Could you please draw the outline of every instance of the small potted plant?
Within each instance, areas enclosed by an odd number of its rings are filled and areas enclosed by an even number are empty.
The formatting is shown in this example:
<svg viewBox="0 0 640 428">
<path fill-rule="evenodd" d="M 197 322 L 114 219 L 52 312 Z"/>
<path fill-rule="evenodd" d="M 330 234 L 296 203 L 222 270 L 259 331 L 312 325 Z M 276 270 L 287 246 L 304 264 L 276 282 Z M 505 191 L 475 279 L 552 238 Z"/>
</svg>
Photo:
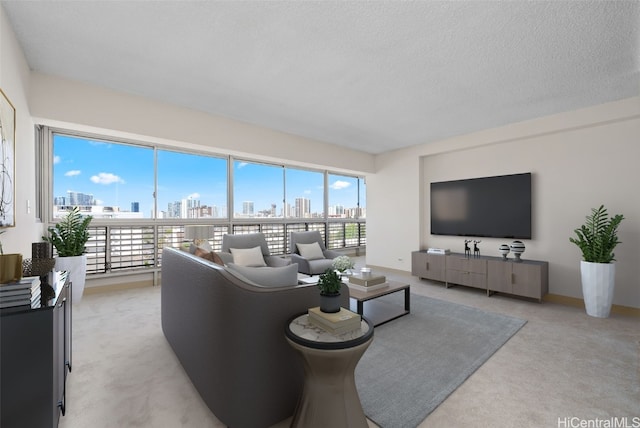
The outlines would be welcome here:
<svg viewBox="0 0 640 428">
<path fill-rule="evenodd" d="M 349 271 L 354 268 L 354 263 L 349 257 L 345 255 L 337 256 L 333 261 L 332 267 L 339 272 L 349 274 Z"/>
<path fill-rule="evenodd" d="M 82 216 L 78 207 L 75 207 L 53 227 L 48 228 L 49 235 L 41 237 L 43 240 L 50 243 L 55 247 L 57 254 L 55 269 L 59 271 L 67 271 L 72 285 L 73 303 L 81 301 L 85 283 L 87 259 L 85 252 L 85 246 L 89 238 L 88 228 L 93 216 Z"/>
<path fill-rule="evenodd" d="M 340 299 L 339 299 L 342 282 L 339 274 L 333 269 L 327 269 L 319 278 L 317 285 L 320 290 L 321 301 L 320 304 L 320 309 L 322 312 L 335 313 L 340 311 Z"/>
<path fill-rule="evenodd" d="M 586 216 L 586 223 L 574 230 L 576 238 L 571 237 L 569 240 L 580 248 L 583 258 L 581 262 L 581 278 L 583 295 L 587 314 L 591 316 L 605 318 L 609 316 L 613 298 L 615 279 L 614 249 L 620 242 L 617 236 L 617 229 L 624 217 L 620 214 L 609 217 L 605 207 L 602 205 L 598 208 L 592 208 L 591 215 Z"/>
</svg>

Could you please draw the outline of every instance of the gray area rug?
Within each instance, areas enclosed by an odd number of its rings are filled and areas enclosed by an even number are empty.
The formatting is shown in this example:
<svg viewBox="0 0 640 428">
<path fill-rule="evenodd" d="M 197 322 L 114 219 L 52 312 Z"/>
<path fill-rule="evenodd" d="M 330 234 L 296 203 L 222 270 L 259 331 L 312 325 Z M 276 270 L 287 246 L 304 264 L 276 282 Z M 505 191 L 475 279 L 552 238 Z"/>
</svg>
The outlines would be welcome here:
<svg viewBox="0 0 640 428">
<path fill-rule="evenodd" d="M 454 391 L 525 324 L 524 320 L 444 301 L 411 294 L 411 313 L 405 316 L 375 328 L 374 340 L 361 359 L 356 369 L 356 383 L 364 411 L 367 417 L 383 428 L 399 428 L 416 427 L 443 401 Z M 387 303 L 403 305 L 402 292 L 379 299 Z"/>
</svg>

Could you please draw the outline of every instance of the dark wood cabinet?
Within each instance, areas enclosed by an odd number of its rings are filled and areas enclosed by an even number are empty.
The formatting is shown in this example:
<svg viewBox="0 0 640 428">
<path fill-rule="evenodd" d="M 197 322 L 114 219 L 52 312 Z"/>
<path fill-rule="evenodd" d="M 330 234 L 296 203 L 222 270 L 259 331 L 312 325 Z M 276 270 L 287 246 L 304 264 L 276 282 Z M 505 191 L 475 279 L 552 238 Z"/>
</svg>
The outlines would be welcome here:
<svg viewBox="0 0 640 428">
<path fill-rule="evenodd" d="M 67 374 L 71 369 L 71 305 L 70 286 L 65 273 L 61 275 L 51 275 L 52 286 L 42 286 L 43 301 L 36 307 L 20 311 L 2 310 L 0 316 L 0 424 L 1 428 L 13 428 L 36 427 L 40 428 L 57 427 L 60 415 L 65 412 L 65 387 Z"/>
</svg>

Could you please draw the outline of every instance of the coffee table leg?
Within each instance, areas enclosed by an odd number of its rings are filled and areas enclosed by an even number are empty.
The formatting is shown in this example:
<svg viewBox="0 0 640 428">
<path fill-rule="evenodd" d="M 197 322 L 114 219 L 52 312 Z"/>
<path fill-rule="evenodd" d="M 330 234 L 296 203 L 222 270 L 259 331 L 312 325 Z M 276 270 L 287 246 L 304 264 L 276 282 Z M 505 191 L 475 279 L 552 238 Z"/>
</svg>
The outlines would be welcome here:
<svg viewBox="0 0 640 428">
<path fill-rule="evenodd" d="M 359 300 L 357 302 L 357 313 L 363 316 L 363 308 L 364 302 Z"/>
<path fill-rule="evenodd" d="M 405 291 L 405 304 L 404 304 L 406 312 L 409 313 L 410 311 L 410 295 L 409 288 L 406 288 Z"/>
</svg>

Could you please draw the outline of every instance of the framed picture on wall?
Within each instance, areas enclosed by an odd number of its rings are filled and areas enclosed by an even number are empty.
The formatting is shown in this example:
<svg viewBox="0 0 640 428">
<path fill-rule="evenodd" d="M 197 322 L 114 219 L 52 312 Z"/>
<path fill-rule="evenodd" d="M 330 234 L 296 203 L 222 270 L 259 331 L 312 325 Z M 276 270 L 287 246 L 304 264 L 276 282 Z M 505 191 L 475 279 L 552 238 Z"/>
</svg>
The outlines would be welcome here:
<svg viewBox="0 0 640 428">
<path fill-rule="evenodd" d="M 15 127 L 16 117 L 15 108 L 9 100 L 4 92 L 0 88 L 0 134 L 1 138 L 0 153 L 0 227 L 8 227 L 15 226 Z"/>
</svg>

